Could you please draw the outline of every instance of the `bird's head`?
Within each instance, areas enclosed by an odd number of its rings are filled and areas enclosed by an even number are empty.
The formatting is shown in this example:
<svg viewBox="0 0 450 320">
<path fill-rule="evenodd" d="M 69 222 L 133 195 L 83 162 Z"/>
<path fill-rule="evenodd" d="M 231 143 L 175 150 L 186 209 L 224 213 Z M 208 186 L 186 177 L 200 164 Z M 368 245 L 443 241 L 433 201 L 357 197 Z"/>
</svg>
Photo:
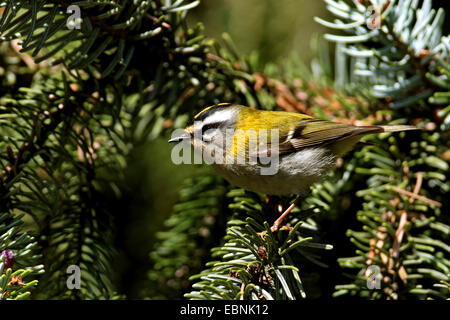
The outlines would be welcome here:
<svg viewBox="0 0 450 320">
<path fill-rule="evenodd" d="M 211 144 L 223 146 L 225 145 L 227 138 L 234 131 L 239 115 L 239 106 L 234 105 L 227 103 L 220 103 L 206 108 L 194 116 L 193 120 L 184 130 L 182 134 L 171 139 L 167 142 L 174 142 L 189 141 L 194 147 L 201 148 Z"/>
</svg>

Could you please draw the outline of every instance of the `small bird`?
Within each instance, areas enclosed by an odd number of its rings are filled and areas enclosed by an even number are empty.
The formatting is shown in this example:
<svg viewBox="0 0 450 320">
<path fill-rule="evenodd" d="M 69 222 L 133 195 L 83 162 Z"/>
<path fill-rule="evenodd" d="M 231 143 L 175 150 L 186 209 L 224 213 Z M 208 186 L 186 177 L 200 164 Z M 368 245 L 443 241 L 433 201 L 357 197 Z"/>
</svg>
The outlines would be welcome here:
<svg viewBox="0 0 450 320">
<path fill-rule="evenodd" d="M 308 193 L 311 185 L 325 177 L 331 169 L 335 167 L 337 159 L 353 148 L 363 136 L 374 133 L 419 130 L 415 126 L 403 125 L 380 125 L 358 126 L 316 119 L 308 115 L 292 112 L 259 110 L 244 106 L 227 103 L 220 103 L 204 109 L 195 116 L 193 124 L 186 127 L 183 134 L 169 140 L 171 142 L 190 141 L 196 151 L 203 152 L 208 151 L 217 161 L 212 161 L 212 166 L 227 180 L 232 184 L 250 191 L 272 195 L 298 195 L 297 199 L 273 224 L 272 231 L 277 230 L 284 218 L 294 207 L 300 198 Z M 267 170 L 274 164 L 275 170 Z"/>
</svg>

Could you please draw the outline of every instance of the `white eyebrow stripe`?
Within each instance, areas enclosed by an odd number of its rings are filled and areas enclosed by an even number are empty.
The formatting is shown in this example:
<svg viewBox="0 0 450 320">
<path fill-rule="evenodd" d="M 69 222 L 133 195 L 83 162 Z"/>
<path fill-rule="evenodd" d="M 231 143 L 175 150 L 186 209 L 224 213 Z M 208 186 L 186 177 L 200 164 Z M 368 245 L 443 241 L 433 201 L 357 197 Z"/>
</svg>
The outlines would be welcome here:
<svg viewBox="0 0 450 320">
<path fill-rule="evenodd" d="M 222 123 L 229 120 L 233 119 L 233 117 L 235 112 L 231 110 L 218 110 L 207 117 L 203 120 L 203 124 Z"/>
</svg>

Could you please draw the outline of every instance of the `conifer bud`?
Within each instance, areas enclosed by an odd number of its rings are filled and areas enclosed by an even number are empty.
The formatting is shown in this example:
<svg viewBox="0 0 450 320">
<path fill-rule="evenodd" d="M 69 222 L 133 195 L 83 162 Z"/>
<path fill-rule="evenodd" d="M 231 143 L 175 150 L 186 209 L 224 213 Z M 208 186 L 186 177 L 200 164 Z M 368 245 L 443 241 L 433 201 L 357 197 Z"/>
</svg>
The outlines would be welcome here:
<svg viewBox="0 0 450 320">
<path fill-rule="evenodd" d="M 7 270 L 8 268 L 12 268 L 14 263 L 14 254 L 12 250 L 6 249 L 1 252 L 0 256 L 5 256 L 4 261 L 4 270 Z"/>
</svg>

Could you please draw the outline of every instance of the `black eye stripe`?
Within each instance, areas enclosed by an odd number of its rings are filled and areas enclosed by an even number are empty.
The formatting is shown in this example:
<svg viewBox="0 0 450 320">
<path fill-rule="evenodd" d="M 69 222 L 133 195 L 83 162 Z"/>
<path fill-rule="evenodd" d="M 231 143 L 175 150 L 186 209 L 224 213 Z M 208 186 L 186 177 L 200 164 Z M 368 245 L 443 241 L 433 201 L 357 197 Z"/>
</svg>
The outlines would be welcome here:
<svg viewBox="0 0 450 320">
<path fill-rule="evenodd" d="M 210 129 L 218 128 L 221 124 L 221 122 L 216 122 L 212 123 L 208 123 L 203 125 L 202 128 L 202 134 L 206 131 Z"/>
</svg>

